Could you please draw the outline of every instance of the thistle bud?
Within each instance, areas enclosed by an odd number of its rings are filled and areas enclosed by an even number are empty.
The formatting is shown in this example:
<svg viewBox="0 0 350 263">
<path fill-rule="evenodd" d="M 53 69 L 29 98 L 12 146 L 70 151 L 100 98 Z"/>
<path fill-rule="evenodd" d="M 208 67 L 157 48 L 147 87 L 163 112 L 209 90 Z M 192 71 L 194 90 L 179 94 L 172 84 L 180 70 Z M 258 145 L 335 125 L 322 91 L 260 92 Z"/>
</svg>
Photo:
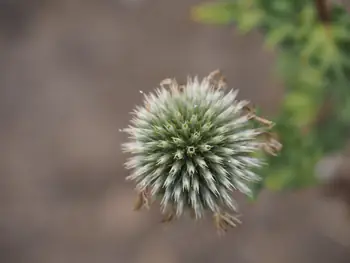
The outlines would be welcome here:
<svg viewBox="0 0 350 263">
<path fill-rule="evenodd" d="M 123 144 L 124 151 L 132 154 L 127 163 L 126 168 L 134 170 L 126 179 L 133 181 L 140 192 L 147 190 L 147 200 L 139 200 L 140 205 L 148 200 L 155 200 L 159 201 L 162 213 L 168 218 L 177 218 L 187 211 L 196 219 L 201 218 L 206 211 L 211 211 L 217 226 L 234 225 L 233 220 L 227 213 L 237 212 L 238 208 L 232 195 L 233 191 L 239 191 L 246 195 L 252 195 L 251 184 L 255 182 L 260 178 L 255 172 L 264 163 L 256 153 L 266 146 L 260 135 L 266 131 L 266 127 L 257 128 L 251 123 L 255 121 L 245 110 L 249 102 L 237 100 L 237 90 L 222 89 L 220 82 L 212 80 L 213 74 L 200 80 L 196 77 L 188 79 L 186 84 L 179 86 L 175 80 L 163 81 L 159 88 L 152 93 L 145 95 L 144 107 L 137 107 L 130 127 L 124 131 L 130 135 L 130 142 Z M 146 198 L 144 194 L 139 196 Z"/>
</svg>

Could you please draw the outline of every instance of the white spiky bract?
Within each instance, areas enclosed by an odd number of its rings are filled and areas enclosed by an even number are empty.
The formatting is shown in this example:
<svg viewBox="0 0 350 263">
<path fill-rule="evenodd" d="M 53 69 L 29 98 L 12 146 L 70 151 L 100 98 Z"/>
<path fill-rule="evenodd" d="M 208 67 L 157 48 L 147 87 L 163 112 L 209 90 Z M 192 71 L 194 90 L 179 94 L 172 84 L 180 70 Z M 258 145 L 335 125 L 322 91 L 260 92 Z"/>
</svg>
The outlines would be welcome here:
<svg viewBox="0 0 350 263">
<path fill-rule="evenodd" d="M 232 191 L 237 190 L 247 195 L 251 195 L 250 183 L 259 180 L 259 176 L 254 173 L 252 169 L 259 168 L 262 164 L 261 160 L 251 155 L 260 148 L 261 142 L 256 138 L 263 130 L 252 128 L 249 117 L 243 113 L 243 108 L 249 102 L 236 100 L 237 90 L 231 90 L 226 93 L 212 82 L 211 78 L 207 77 L 200 81 L 196 77 L 187 79 L 187 84 L 180 87 L 174 79 L 166 87 L 162 85 L 152 93 L 145 95 L 145 107 L 136 107 L 130 126 L 123 130 L 129 134 L 130 141 L 122 145 L 124 151 L 133 154 L 126 163 L 126 168 L 134 171 L 126 178 L 136 182 L 136 187 L 140 192 L 148 190 L 151 196 L 160 201 L 162 212 L 171 207 L 178 218 L 186 210 L 193 212 L 196 218 L 200 218 L 206 210 L 216 213 L 225 210 L 237 211 L 237 206 L 232 196 Z"/>
</svg>

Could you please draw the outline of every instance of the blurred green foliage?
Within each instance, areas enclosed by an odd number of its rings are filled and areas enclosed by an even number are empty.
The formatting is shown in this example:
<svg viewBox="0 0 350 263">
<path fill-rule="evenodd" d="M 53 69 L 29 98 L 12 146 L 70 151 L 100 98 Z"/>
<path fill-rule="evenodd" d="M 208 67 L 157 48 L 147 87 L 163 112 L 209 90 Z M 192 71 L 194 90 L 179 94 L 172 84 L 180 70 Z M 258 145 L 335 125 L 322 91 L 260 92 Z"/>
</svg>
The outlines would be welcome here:
<svg viewBox="0 0 350 263">
<path fill-rule="evenodd" d="M 326 6 L 324 0 L 228 0 L 224 1 L 204 3 L 194 8 L 192 14 L 194 20 L 204 23 L 220 25 L 235 25 L 243 34 L 255 29 L 259 30 L 264 34 L 266 47 L 273 49 L 278 52 L 277 65 L 277 71 L 284 80 L 285 94 L 279 113 L 274 120 L 277 125 L 273 128 L 279 136 L 280 141 L 283 145 L 283 149 L 277 157 L 268 157 L 269 164 L 263 172 L 263 179 L 260 185 L 256 185 L 256 196 L 263 187 L 275 190 L 281 190 L 294 189 L 311 186 L 317 182 L 314 172 L 315 164 L 326 154 L 336 151 L 340 151 L 344 146 L 349 133 L 350 119 L 350 16 L 342 6 L 333 4 Z"/>
</svg>

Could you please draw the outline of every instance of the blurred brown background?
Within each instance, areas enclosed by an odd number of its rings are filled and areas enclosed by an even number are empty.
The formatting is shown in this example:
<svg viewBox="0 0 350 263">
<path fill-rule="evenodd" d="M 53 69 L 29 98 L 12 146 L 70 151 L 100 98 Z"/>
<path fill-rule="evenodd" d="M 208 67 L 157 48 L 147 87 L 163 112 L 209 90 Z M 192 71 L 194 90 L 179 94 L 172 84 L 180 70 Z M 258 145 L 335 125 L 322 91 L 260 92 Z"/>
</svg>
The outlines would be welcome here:
<svg viewBox="0 0 350 263">
<path fill-rule="evenodd" d="M 193 263 L 197 262 L 212 263 L 238 262 L 243 263 L 350 263 L 350 237 L 349 222 L 341 203 L 323 198 L 317 188 L 299 192 L 274 194 L 264 191 L 256 204 L 248 204 L 241 198 L 244 224 L 220 239 L 209 219 L 197 223 L 184 219 L 166 226 L 159 224 L 159 214 L 156 207 L 149 212 L 132 212 L 134 198 L 133 185 L 124 182 L 126 171 L 122 165 L 125 159 L 119 146 L 126 137 L 117 130 L 126 126 L 133 108 L 142 99 L 139 90 L 149 91 L 166 77 L 175 77 L 181 81 L 189 74 L 204 75 L 217 68 L 223 69 L 231 86 L 241 89 L 240 96 L 262 106 L 266 115 L 271 116 L 277 109 L 282 93 L 281 84 L 272 76 L 273 54 L 262 49 L 262 36 L 255 32 L 242 38 L 232 27 L 213 27 L 196 24 L 189 19 L 190 8 L 200 0 L 31 0 L 0 0 L 0 263 Z"/>
</svg>

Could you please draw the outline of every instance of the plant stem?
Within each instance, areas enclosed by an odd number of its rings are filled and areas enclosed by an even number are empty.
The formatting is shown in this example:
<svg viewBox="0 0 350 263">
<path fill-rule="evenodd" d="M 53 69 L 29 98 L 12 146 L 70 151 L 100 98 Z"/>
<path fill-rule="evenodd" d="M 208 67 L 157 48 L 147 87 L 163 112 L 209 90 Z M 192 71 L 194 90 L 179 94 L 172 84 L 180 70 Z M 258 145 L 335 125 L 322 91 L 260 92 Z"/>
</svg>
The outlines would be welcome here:
<svg viewBox="0 0 350 263">
<path fill-rule="evenodd" d="M 315 6 L 318 13 L 319 18 L 323 23 L 328 24 L 330 22 L 331 18 L 329 9 L 327 4 L 327 0 L 315 0 Z"/>
<path fill-rule="evenodd" d="M 332 108 L 331 99 L 327 97 L 324 102 L 323 102 L 316 115 L 314 120 L 303 130 L 304 134 L 309 132 L 311 128 L 317 126 L 330 116 L 330 112 Z M 327 25 L 331 20 L 330 12 L 329 8 L 327 4 L 327 0 L 314 0 L 315 2 L 315 7 L 317 11 L 319 19 L 323 24 Z"/>
</svg>

